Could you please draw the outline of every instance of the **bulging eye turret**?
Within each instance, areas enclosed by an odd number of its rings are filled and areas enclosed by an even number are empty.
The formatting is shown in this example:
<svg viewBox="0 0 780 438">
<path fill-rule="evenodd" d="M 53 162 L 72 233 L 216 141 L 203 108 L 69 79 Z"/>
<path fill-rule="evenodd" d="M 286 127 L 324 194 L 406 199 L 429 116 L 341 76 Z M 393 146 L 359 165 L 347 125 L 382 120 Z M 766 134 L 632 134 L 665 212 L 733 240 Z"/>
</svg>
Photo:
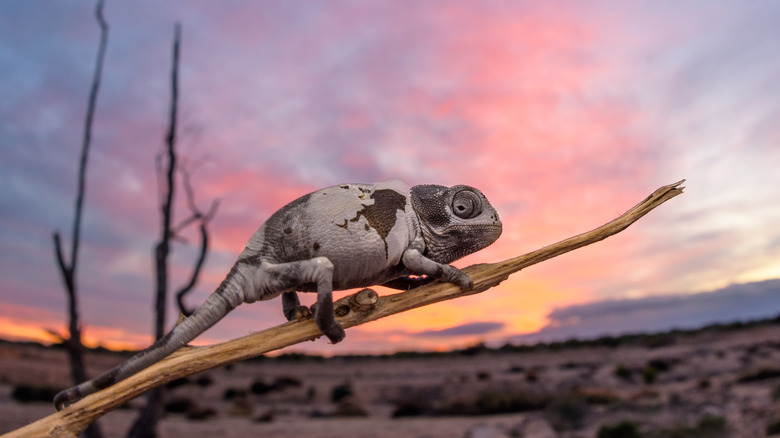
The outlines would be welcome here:
<svg viewBox="0 0 780 438">
<path fill-rule="evenodd" d="M 453 195 L 452 208 L 453 213 L 458 217 L 462 219 L 471 219 L 480 215 L 483 209 L 482 200 L 478 194 L 470 190 L 462 190 Z"/>
</svg>

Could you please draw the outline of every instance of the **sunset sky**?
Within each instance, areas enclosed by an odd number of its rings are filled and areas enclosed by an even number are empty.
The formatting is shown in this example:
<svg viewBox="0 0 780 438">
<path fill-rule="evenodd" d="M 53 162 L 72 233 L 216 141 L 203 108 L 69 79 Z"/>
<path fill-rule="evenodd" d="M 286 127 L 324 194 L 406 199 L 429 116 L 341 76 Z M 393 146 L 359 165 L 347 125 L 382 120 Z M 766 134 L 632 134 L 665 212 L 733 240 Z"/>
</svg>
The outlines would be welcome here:
<svg viewBox="0 0 780 438">
<path fill-rule="evenodd" d="M 93 134 L 78 281 L 86 342 L 114 347 L 143 347 L 152 340 L 153 245 L 159 233 L 154 157 L 163 144 L 167 121 L 173 23 L 182 23 L 179 150 L 192 175 L 198 203 L 204 209 L 217 197 L 221 205 L 210 227 L 212 249 L 191 304 L 199 303 L 225 276 L 249 236 L 272 212 L 299 196 L 328 185 L 400 178 L 410 184 L 469 184 L 481 189 L 500 213 L 505 232 L 496 244 L 454 265 L 504 260 L 599 226 L 633 206 L 658 187 L 686 178 L 685 194 L 668 202 L 627 230 L 607 240 L 522 271 L 489 292 L 409 312 L 349 330 L 345 342 L 331 347 L 325 338 L 294 349 L 329 354 L 458 348 L 482 341 L 497 344 L 548 332 L 568 336 L 657 329 L 721 320 L 771 316 L 780 312 L 780 282 L 727 287 L 780 277 L 780 3 L 769 1 L 634 1 L 610 2 L 432 1 L 222 2 L 206 1 L 108 1 L 104 10 L 110 33 Z M 46 329 L 65 330 L 65 293 L 54 260 L 51 232 L 61 230 L 69 246 L 78 157 L 99 32 L 91 1 L 71 2 L 9 0 L 0 4 L 0 338 L 51 341 Z M 234 338 L 284 322 L 280 300 L 241 306 L 196 342 L 207 343 Z M 196 253 L 197 234 L 187 233 L 188 243 L 174 245 L 172 289 L 185 281 Z M 693 302 L 698 314 L 665 312 Z M 176 219 L 188 214 L 179 191 Z"/>
</svg>

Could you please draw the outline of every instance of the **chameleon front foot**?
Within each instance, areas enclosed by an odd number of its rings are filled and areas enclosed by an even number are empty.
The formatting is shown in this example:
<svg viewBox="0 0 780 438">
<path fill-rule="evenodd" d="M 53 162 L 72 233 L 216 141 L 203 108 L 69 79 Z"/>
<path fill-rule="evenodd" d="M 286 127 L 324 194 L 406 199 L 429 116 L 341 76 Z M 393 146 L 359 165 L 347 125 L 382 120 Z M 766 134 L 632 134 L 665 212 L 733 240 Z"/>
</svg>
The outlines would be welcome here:
<svg viewBox="0 0 780 438">
<path fill-rule="evenodd" d="M 332 307 L 332 304 L 324 306 L 329 308 L 322 312 L 319 311 L 319 303 L 314 303 L 311 307 L 311 311 L 315 317 L 315 323 L 320 330 L 330 341 L 333 345 L 340 342 L 345 338 L 345 331 L 334 317 L 335 314 Z"/>
</svg>

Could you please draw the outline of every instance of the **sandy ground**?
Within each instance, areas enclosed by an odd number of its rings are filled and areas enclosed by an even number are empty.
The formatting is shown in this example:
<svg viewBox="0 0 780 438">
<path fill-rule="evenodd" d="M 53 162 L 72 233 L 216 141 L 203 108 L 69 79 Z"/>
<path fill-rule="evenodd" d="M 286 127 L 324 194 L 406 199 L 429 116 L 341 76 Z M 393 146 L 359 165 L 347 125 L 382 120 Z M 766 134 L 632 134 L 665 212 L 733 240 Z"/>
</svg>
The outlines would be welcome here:
<svg viewBox="0 0 780 438">
<path fill-rule="evenodd" d="M 730 331 L 710 331 L 667 339 L 664 346 L 587 347 L 418 359 L 358 359 L 338 358 L 321 361 L 249 361 L 191 376 L 189 383 L 168 390 L 167 401 L 190 402 L 189 415 L 210 410 L 212 415 L 197 421 L 182 413 L 167 413 L 159 427 L 160 437 L 202 436 L 335 437 L 596 437 L 600 428 L 630 420 L 645 437 L 667 436 L 762 437 L 780 417 L 780 324 Z M 68 385 L 65 351 L 0 343 L 0 433 L 9 431 L 54 412 L 50 403 L 19 403 L 10 396 L 15 385 L 28 384 L 61 388 Z M 99 421 L 106 437 L 124 437 L 144 400 L 135 400 L 126 408 L 108 414 Z M 92 376 L 123 360 L 116 355 L 92 353 L 87 358 Z M 347 386 L 353 394 L 334 403 L 333 393 Z M 645 382 L 648 364 L 655 369 L 655 380 Z M 394 419 L 399 412 L 414 414 Z M 227 391 L 236 396 L 227 400 Z"/>
</svg>

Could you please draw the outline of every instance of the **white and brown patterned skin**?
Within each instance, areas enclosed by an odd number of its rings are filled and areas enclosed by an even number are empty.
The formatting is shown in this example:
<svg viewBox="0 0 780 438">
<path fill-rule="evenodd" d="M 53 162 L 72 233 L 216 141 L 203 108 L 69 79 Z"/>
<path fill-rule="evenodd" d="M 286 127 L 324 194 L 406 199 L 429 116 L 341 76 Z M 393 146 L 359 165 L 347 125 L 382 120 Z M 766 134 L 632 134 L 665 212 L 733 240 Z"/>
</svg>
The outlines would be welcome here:
<svg viewBox="0 0 780 438">
<path fill-rule="evenodd" d="M 318 293 L 314 314 L 316 325 L 335 344 L 345 338 L 344 330 L 335 319 L 331 291 L 378 285 L 407 289 L 436 279 L 455 283 L 465 290 L 473 288 L 472 279 L 449 263 L 492 244 L 501 234 L 502 226 L 497 213 L 480 191 L 468 186 L 417 185 L 409 191 L 400 179 L 371 184 L 344 184 L 321 189 L 295 200 L 273 214 L 251 237 L 224 281 L 191 316 L 150 347 L 105 374 L 59 393 L 54 402 L 58 410 L 82 398 L 128 377 L 158 361 L 189 342 L 218 321 L 239 304 L 267 300 L 282 295 L 284 313 L 288 320 L 309 313 L 307 308 L 300 306 L 296 291 Z"/>
</svg>

